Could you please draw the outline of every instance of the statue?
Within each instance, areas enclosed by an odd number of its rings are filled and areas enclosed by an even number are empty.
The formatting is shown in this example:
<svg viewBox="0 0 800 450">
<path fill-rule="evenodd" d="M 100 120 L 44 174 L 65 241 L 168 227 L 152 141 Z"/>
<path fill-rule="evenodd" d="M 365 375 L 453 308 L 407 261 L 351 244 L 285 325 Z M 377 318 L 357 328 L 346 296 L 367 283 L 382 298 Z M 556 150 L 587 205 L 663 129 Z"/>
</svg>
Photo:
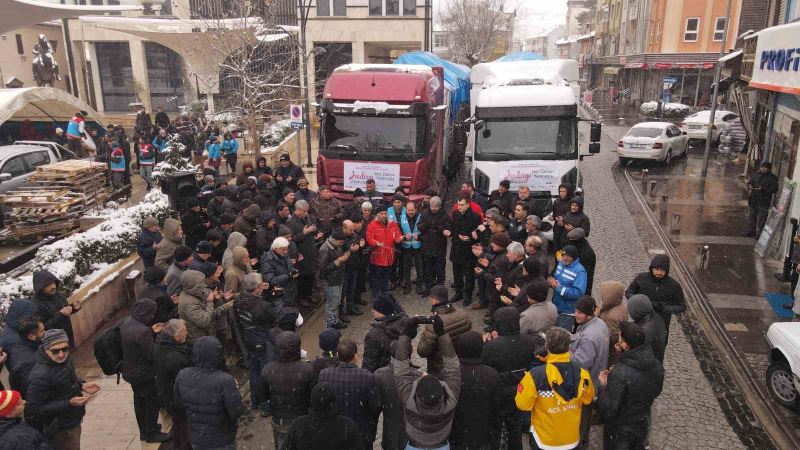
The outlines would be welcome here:
<svg viewBox="0 0 800 450">
<path fill-rule="evenodd" d="M 35 82 L 40 87 L 46 86 L 53 87 L 54 83 L 61 80 L 58 65 L 55 59 L 54 51 L 49 41 L 44 34 L 40 34 L 37 43 L 34 47 L 33 52 L 34 56 L 32 64 L 32 70 Z"/>
</svg>

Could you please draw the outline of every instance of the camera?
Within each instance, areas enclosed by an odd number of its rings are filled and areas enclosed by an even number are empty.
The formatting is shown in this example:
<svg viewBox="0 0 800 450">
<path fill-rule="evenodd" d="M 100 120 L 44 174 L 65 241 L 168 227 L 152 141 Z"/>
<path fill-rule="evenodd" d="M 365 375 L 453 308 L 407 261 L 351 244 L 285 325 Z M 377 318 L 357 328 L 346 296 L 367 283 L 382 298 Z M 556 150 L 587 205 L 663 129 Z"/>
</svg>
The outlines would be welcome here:
<svg viewBox="0 0 800 450">
<path fill-rule="evenodd" d="M 436 316 L 417 316 L 416 318 L 416 322 L 418 325 L 425 324 L 433 324 Z"/>
</svg>

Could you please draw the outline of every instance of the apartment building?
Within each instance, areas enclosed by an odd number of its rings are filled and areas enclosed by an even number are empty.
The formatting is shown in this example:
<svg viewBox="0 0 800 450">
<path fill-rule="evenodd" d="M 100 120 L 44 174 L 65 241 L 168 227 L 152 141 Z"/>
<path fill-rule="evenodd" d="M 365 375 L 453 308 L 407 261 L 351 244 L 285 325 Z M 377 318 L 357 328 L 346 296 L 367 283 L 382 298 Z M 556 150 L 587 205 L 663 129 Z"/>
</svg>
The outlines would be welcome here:
<svg viewBox="0 0 800 450">
<path fill-rule="evenodd" d="M 524 39 L 522 51 L 537 53 L 546 59 L 555 59 L 558 55 L 556 45 L 556 41 L 560 39 L 564 36 L 565 30 L 564 26 L 558 26 L 548 31 L 530 36 Z"/>
</svg>

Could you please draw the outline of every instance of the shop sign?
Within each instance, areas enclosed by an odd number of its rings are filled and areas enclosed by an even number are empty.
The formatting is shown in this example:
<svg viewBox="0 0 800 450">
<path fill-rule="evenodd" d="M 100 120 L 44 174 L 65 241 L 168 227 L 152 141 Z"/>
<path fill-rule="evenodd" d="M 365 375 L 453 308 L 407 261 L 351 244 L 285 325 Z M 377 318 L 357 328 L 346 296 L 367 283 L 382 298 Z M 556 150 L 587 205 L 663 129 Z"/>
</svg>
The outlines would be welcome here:
<svg viewBox="0 0 800 450">
<path fill-rule="evenodd" d="M 800 36 L 800 23 L 792 23 L 766 29 L 759 32 L 752 77 L 749 83 L 751 87 L 798 95 L 800 94 L 800 48 L 797 43 Z"/>
<path fill-rule="evenodd" d="M 383 193 L 392 193 L 396 187 L 400 185 L 400 164 L 394 164 L 364 163 L 358 162 L 350 162 L 344 161 L 344 189 L 351 192 L 357 188 L 365 189 L 366 181 L 370 179 L 374 179 L 376 186 L 376 190 Z"/>
</svg>

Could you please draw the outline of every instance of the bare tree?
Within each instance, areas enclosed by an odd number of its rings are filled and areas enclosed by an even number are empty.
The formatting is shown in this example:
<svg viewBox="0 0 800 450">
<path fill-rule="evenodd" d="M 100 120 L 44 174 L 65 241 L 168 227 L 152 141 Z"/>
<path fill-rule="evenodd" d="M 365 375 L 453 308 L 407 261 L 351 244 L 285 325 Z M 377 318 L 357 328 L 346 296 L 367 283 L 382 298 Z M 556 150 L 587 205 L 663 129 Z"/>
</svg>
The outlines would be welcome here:
<svg viewBox="0 0 800 450">
<path fill-rule="evenodd" d="M 450 36 L 450 52 L 455 61 L 471 66 L 486 60 L 490 56 L 502 37 L 510 32 L 513 25 L 513 16 L 503 12 L 504 0 L 462 0 L 447 3 L 440 13 L 442 27 Z"/>
<path fill-rule="evenodd" d="M 588 1 L 583 5 L 587 9 L 579 13 L 576 17 L 576 21 L 580 32 L 587 34 L 594 30 L 596 10 L 596 2 L 592 1 Z"/>
</svg>

